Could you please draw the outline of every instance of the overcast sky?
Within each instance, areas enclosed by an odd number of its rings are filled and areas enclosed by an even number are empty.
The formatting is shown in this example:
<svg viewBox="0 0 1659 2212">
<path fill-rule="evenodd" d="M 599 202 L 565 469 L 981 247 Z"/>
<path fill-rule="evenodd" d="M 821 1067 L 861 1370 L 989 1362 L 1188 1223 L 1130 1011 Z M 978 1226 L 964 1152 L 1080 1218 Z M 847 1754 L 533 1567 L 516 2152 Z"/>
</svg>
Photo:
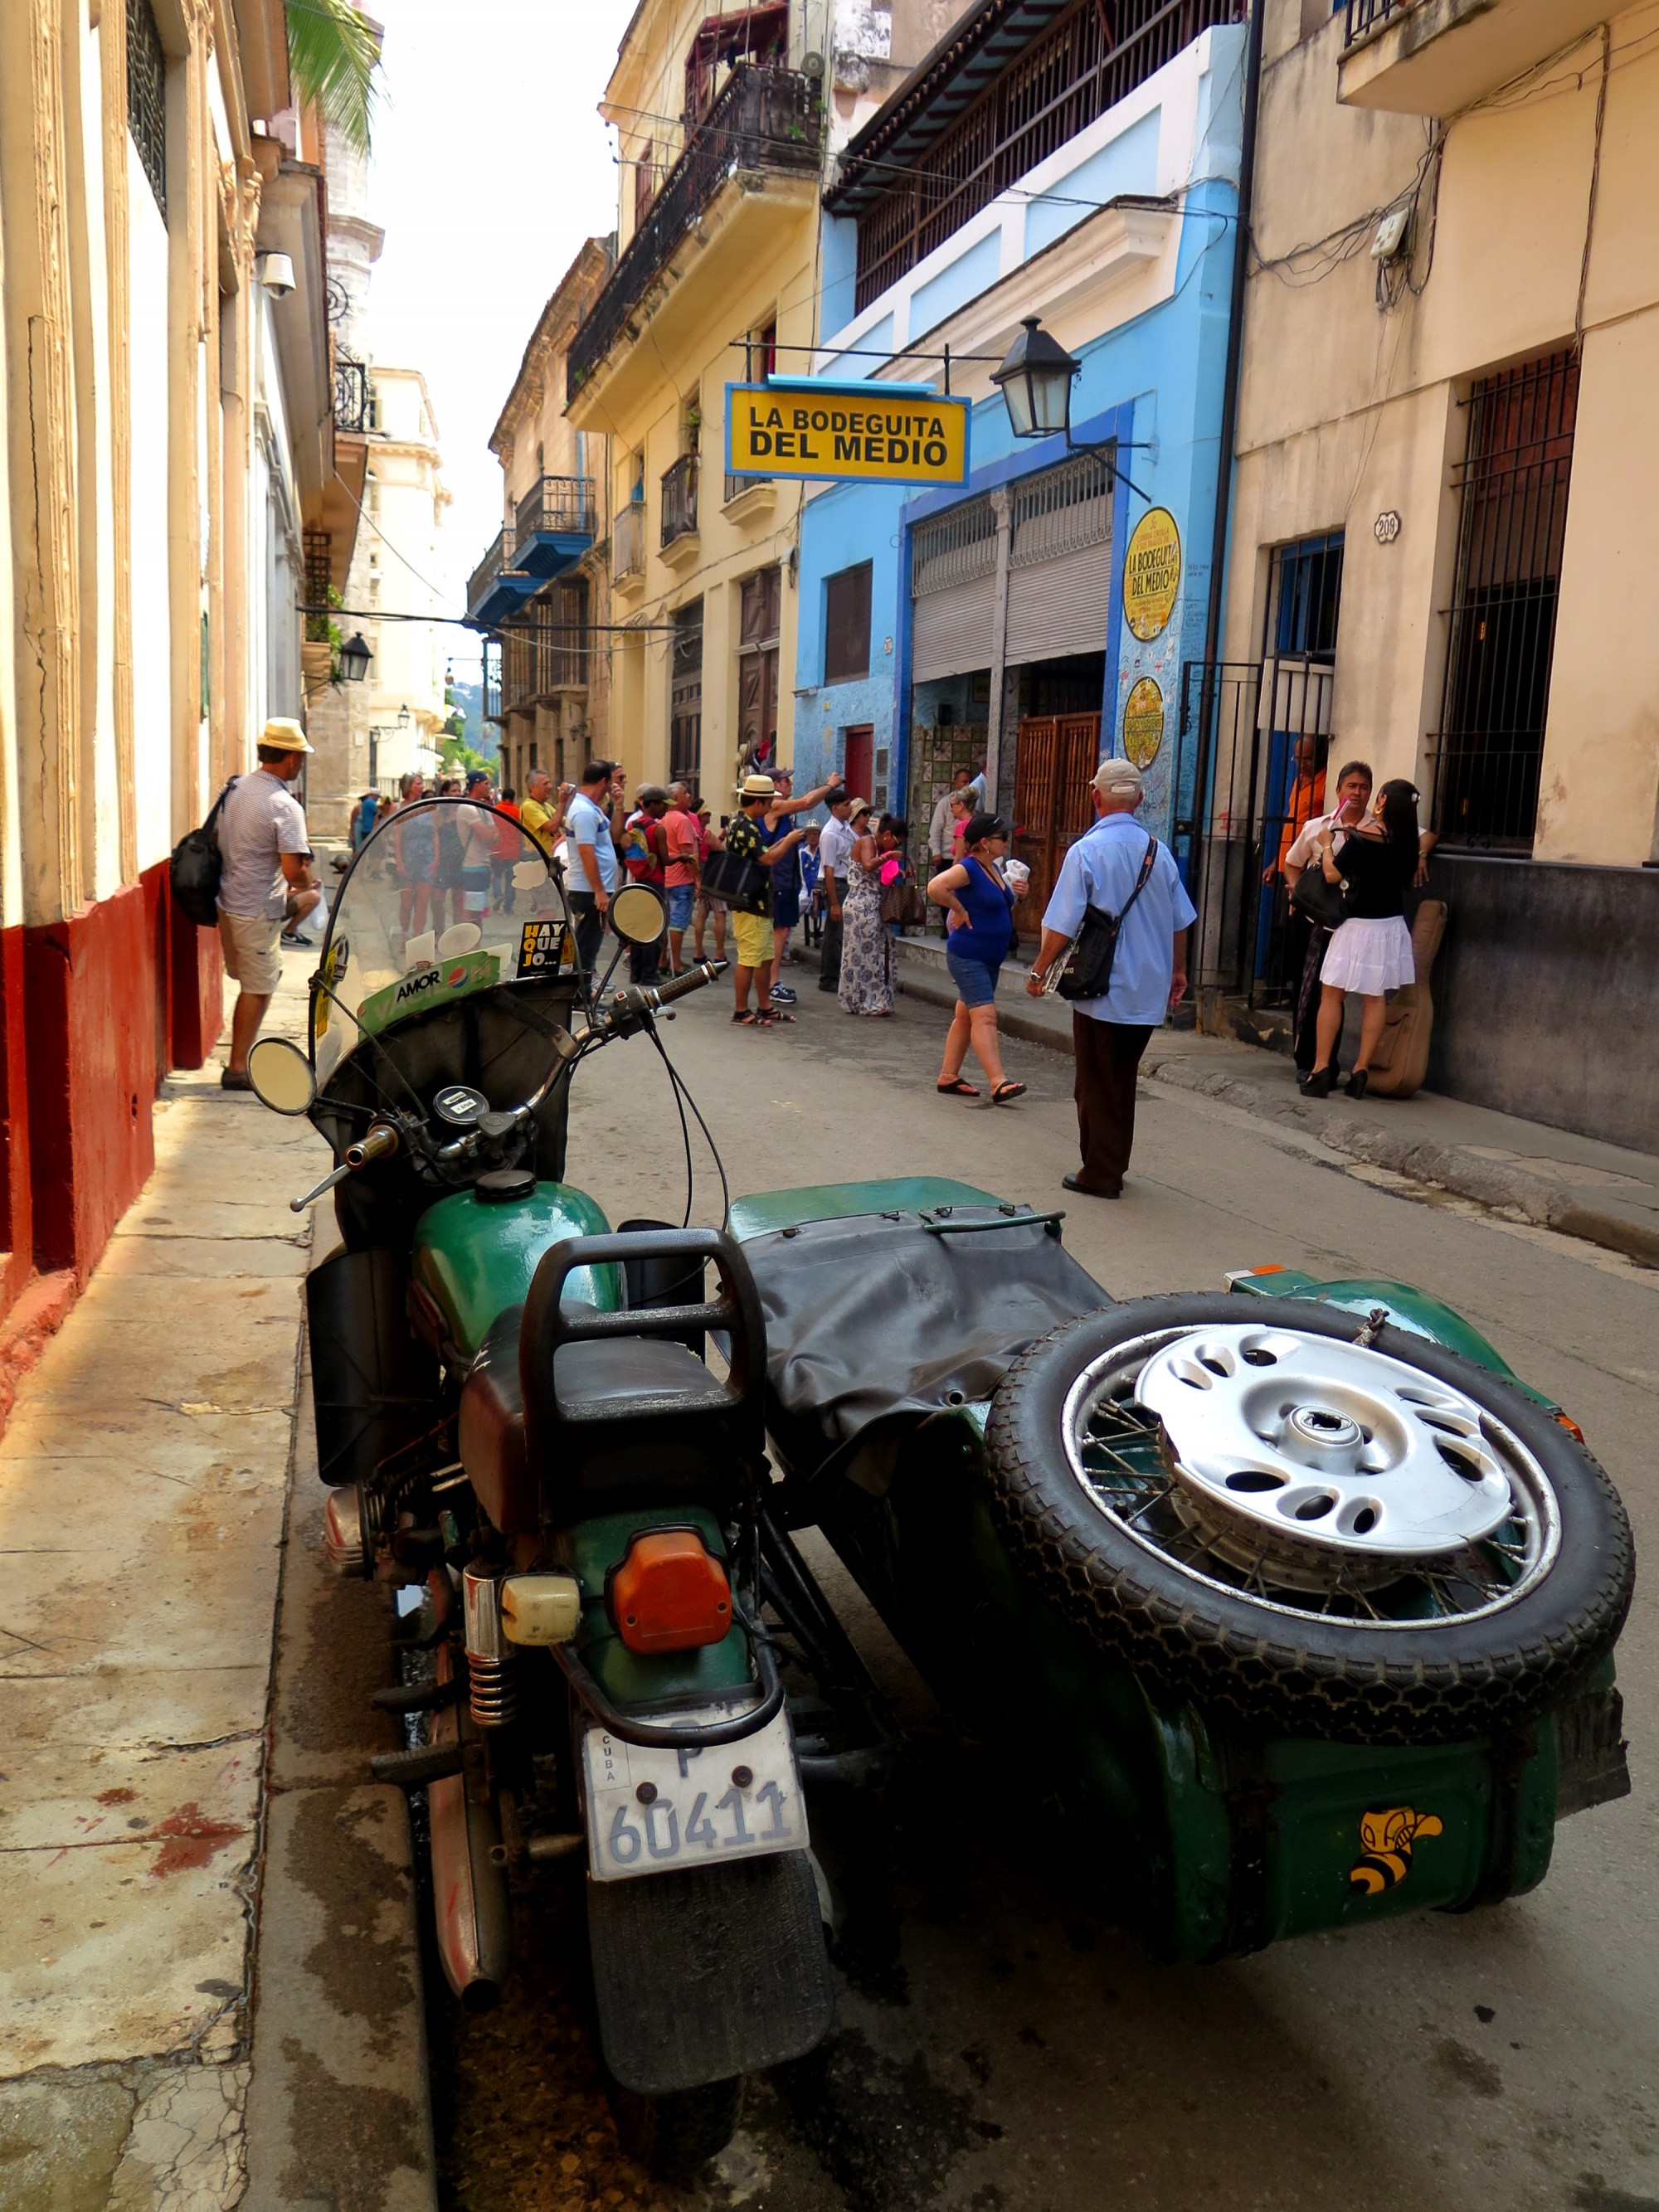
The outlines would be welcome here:
<svg viewBox="0 0 1659 2212">
<path fill-rule="evenodd" d="M 370 0 L 370 11 L 384 21 L 384 97 L 375 129 L 370 213 L 386 234 L 368 297 L 374 356 L 424 372 L 438 421 L 445 481 L 454 496 L 445 523 L 447 547 L 439 583 L 459 612 L 466 580 L 501 525 L 501 474 L 487 443 L 539 312 L 584 239 L 615 228 L 617 184 L 612 143 L 596 111 L 634 1 L 628 0 Z M 478 649 L 466 632 L 446 634 L 458 677 L 476 678 Z"/>
</svg>

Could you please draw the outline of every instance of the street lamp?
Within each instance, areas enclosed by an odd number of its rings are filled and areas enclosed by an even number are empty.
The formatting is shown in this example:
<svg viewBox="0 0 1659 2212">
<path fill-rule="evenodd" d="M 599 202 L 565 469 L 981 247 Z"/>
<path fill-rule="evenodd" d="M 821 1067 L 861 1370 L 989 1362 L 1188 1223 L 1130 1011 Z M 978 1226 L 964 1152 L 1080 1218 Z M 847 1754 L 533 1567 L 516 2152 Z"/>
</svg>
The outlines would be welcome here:
<svg viewBox="0 0 1659 2212">
<path fill-rule="evenodd" d="M 374 655 L 360 630 L 352 639 L 342 645 L 338 655 L 340 675 L 343 681 L 350 684 L 362 683 L 366 678 L 369 665 Z"/>
<path fill-rule="evenodd" d="M 1080 363 L 1042 328 L 1039 317 L 1023 318 L 1021 332 L 991 380 L 1001 391 L 1014 438 L 1032 441 L 1063 433 L 1067 452 L 1103 458 L 1112 479 L 1121 475 L 1131 490 L 1151 503 L 1150 495 L 1139 489 L 1117 464 L 1120 453 L 1139 448 L 1140 441 L 1112 439 L 1097 441 L 1077 441 L 1072 435 L 1070 418 L 1072 383 L 1080 372 Z"/>
<path fill-rule="evenodd" d="M 1031 315 L 1023 319 L 1022 330 L 992 380 L 1001 390 L 1014 438 L 1024 440 L 1042 438 L 1064 431 L 1070 448 L 1070 404 L 1072 383 L 1079 372 L 1080 363 L 1041 327 L 1040 319 Z"/>
</svg>

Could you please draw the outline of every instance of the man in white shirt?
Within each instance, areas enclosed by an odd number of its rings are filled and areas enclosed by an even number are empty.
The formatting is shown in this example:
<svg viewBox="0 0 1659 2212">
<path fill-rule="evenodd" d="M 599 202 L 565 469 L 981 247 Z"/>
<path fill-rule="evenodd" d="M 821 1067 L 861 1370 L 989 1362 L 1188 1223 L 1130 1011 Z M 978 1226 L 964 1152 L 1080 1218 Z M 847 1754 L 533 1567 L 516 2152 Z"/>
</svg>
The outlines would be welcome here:
<svg viewBox="0 0 1659 2212">
<path fill-rule="evenodd" d="M 276 717 L 266 723 L 257 747 L 258 767 L 229 787 L 221 808 L 215 832 L 222 865 L 218 897 L 219 930 L 226 971 L 239 985 L 228 1060 L 220 1081 L 226 1091 L 248 1091 L 247 1055 L 283 972 L 278 939 L 313 912 L 321 896 L 310 866 L 310 842 L 303 811 L 288 787 L 299 776 L 312 750 L 297 720 Z"/>
<path fill-rule="evenodd" d="M 828 793 L 825 802 L 830 817 L 822 829 L 818 849 L 824 902 L 824 916 L 818 989 L 827 993 L 838 993 L 842 945 L 842 903 L 846 895 L 848 864 L 856 837 L 848 820 L 853 797 L 839 784 Z"/>
<path fill-rule="evenodd" d="M 953 772 L 950 787 L 942 793 L 934 806 L 929 823 L 928 848 L 933 873 L 938 874 L 951 865 L 957 856 L 954 849 L 952 799 L 957 793 L 972 788 L 971 770 L 961 766 Z M 984 787 L 981 776 L 979 787 Z"/>
</svg>

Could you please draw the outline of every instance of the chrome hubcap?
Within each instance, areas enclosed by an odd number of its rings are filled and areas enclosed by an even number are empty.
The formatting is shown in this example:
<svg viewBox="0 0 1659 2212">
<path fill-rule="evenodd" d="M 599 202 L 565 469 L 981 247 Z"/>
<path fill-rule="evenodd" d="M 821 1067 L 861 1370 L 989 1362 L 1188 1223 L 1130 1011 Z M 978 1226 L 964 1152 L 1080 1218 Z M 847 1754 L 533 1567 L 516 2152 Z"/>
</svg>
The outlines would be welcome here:
<svg viewBox="0 0 1659 2212">
<path fill-rule="evenodd" d="M 1508 1428 L 1462 1392 L 1385 1353 L 1322 1336 L 1241 1322 L 1162 1333 L 1121 1347 L 1087 1370 L 1067 1395 L 1066 1446 L 1073 1471 L 1097 1506 L 1185 1572 L 1289 1609 L 1401 1626 L 1481 1613 L 1510 1602 L 1553 1562 L 1559 1534 L 1553 1492 L 1536 1462 Z"/>
</svg>

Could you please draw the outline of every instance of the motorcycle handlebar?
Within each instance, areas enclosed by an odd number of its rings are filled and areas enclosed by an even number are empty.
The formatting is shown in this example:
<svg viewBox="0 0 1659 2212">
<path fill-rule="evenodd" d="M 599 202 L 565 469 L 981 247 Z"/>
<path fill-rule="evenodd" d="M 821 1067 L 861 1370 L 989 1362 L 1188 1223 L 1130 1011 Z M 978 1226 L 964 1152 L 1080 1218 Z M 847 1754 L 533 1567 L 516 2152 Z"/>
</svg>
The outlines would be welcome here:
<svg viewBox="0 0 1659 2212">
<path fill-rule="evenodd" d="M 674 1001 L 715 981 L 729 964 L 725 960 L 708 960 L 698 963 L 668 983 L 659 986 L 629 985 L 615 994 L 611 1012 L 602 1017 L 602 1025 L 606 1030 L 619 1028 L 629 1020 L 660 1011 Z"/>
</svg>

